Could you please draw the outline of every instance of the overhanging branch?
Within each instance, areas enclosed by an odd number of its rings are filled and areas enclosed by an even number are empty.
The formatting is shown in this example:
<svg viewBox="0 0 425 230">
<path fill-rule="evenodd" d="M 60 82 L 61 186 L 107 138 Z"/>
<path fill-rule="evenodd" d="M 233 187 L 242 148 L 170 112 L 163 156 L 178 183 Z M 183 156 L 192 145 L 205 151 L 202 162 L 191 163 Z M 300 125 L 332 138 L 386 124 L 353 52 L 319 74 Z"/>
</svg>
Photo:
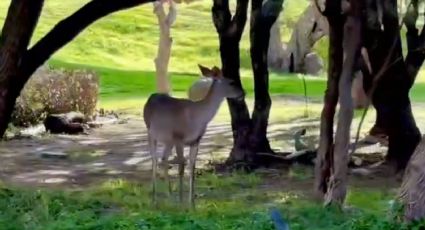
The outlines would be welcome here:
<svg viewBox="0 0 425 230">
<path fill-rule="evenodd" d="M 21 64 L 22 73 L 21 77 L 26 81 L 35 70 L 46 61 L 58 50 L 72 40 L 90 25 L 99 19 L 112 13 L 134 7 L 146 3 L 155 1 L 153 0 L 92 0 L 78 10 L 73 14 L 61 21 L 49 32 L 29 50 L 27 52 Z"/>
</svg>

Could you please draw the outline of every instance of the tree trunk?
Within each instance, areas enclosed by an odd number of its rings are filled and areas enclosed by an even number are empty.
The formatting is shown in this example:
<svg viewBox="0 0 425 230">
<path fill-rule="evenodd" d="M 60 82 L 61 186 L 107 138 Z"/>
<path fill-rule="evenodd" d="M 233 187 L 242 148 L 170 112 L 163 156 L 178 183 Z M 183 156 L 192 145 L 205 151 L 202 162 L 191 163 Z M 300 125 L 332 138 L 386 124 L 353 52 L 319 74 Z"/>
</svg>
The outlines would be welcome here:
<svg viewBox="0 0 425 230">
<path fill-rule="evenodd" d="M 261 0 L 252 0 L 252 6 L 251 29 L 251 52 L 255 82 L 255 89 L 256 97 L 252 120 L 251 120 L 245 100 L 228 99 L 229 109 L 231 114 L 233 135 L 234 141 L 232 150 L 226 163 L 233 164 L 247 168 L 251 168 L 262 164 L 262 158 L 255 153 L 262 152 L 272 152 L 266 136 L 267 132 L 268 117 L 271 103 L 270 97 L 268 93 L 268 83 L 267 54 L 270 35 L 270 29 L 277 18 L 280 12 L 282 5 L 282 1 L 274 2 L 268 1 L 263 4 Z M 238 0 L 235 14 L 232 18 L 229 8 L 229 2 L 226 0 L 215 0 L 212 10 L 214 24 L 219 35 L 220 47 L 223 75 L 227 78 L 233 79 L 235 85 L 242 88 L 239 70 L 240 66 L 239 51 L 239 44 L 246 22 L 247 16 L 248 0 Z"/>
<path fill-rule="evenodd" d="M 410 160 L 405 172 L 404 178 L 399 193 L 399 199 L 404 207 L 404 216 L 406 221 L 422 220 L 425 216 L 425 168 L 423 167 L 425 164 L 425 135 L 421 142 L 416 149 Z"/>
<path fill-rule="evenodd" d="M 344 28 L 344 57 L 343 68 L 339 84 L 339 93 L 340 97 L 339 101 L 340 107 L 337 128 L 335 136 L 335 145 L 333 155 L 332 173 L 330 177 L 329 185 L 327 193 L 325 197 L 325 204 L 335 203 L 339 205 L 343 204 L 345 200 L 347 187 L 348 159 L 349 154 L 348 149 L 350 141 L 350 131 L 353 114 L 353 103 L 350 89 L 352 88 L 352 82 L 357 62 L 360 57 L 361 48 L 363 44 L 363 16 L 365 0 L 354 0 L 350 2 L 352 8 L 348 11 L 347 18 Z"/>
<path fill-rule="evenodd" d="M 327 185 L 331 172 L 331 167 L 333 151 L 333 134 L 334 118 L 339 95 L 338 88 L 338 84 L 342 70 L 343 56 L 343 29 L 345 18 L 342 14 L 338 13 L 341 11 L 341 4 L 340 0 L 327 0 L 326 3 L 325 15 L 329 24 L 329 58 L 327 88 L 325 92 L 324 105 L 321 115 L 320 130 L 320 137 L 317 158 L 315 164 L 315 191 L 320 196 L 324 195 L 328 189 L 328 185 Z"/>
<path fill-rule="evenodd" d="M 270 30 L 279 15 L 268 12 L 264 12 L 271 3 L 267 2 L 263 5 L 261 0 L 252 0 L 251 23 L 250 31 L 251 51 L 250 49 L 253 70 L 255 90 L 255 98 L 254 109 L 252 115 L 252 130 L 250 140 L 251 148 L 256 152 L 272 152 L 267 136 L 267 129 L 271 103 L 271 99 L 269 93 L 269 78 L 267 58 L 270 36 Z M 276 3 L 277 7 L 282 6 L 283 0 L 279 3 Z"/>
<path fill-rule="evenodd" d="M 212 9 L 213 21 L 219 36 L 221 63 L 222 61 L 222 70 L 224 77 L 232 79 L 235 85 L 242 89 L 242 85 L 239 70 L 240 66 L 239 47 L 239 43 L 246 23 L 247 17 L 248 0 L 238 0 L 235 14 L 232 19 L 232 16 L 229 8 L 229 4 L 228 0 L 215 0 Z M 229 163 L 240 162 L 250 162 L 253 160 L 245 158 L 251 155 L 245 152 L 251 151 L 249 149 L 248 137 L 250 133 L 251 127 L 250 119 L 248 109 L 245 100 L 227 99 L 231 117 L 233 135 L 233 147 L 228 160 Z"/>
<path fill-rule="evenodd" d="M 157 92 L 169 94 L 171 89 L 170 80 L 168 74 L 168 69 L 171 52 L 172 43 L 172 39 L 170 35 L 170 29 L 176 18 L 176 6 L 174 2 L 170 0 L 169 10 L 166 14 L 164 7 L 164 2 L 154 2 L 154 13 L 156 14 L 160 31 L 160 35 L 157 56 L 155 59 L 156 76 L 157 88 Z"/>
<path fill-rule="evenodd" d="M 21 60 L 23 59 L 38 20 L 44 1 L 42 0 L 23 0 L 19 1 L 13 1 L 11 2 L 5 23 L 3 27 L 0 39 L 0 122 L 0 136 L 4 136 L 3 135 L 8 126 L 9 120 L 14 108 L 16 98 L 17 98 L 26 81 L 18 74 L 21 72 L 20 67 Z"/>
<path fill-rule="evenodd" d="M 328 24 L 325 18 L 319 13 L 315 4 L 310 4 L 300 17 L 295 25 L 289 42 L 288 42 L 286 54 L 287 55 L 286 60 L 293 56 L 292 63 L 288 64 L 293 67 L 292 71 L 296 73 L 305 73 L 304 62 L 305 57 L 308 53 L 312 52 L 312 49 L 315 43 L 328 33 Z M 318 0 L 319 3 L 324 1 Z"/>
<path fill-rule="evenodd" d="M 409 92 L 414 82 L 418 70 L 422 64 L 423 60 L 423 54 L 419 54 L 411 47 L 409 47 L 409 53 L 405 61 L 403 56 L 400 33 L 400 29 L 398 24 L 399 20 L 397 14 L 397 0 L 389 0 L 384 3 L 384 16 L 382 21 L 384 30 L 382 32 L 380 24 L 369 25 L 367 43 L 372 69 L 376 72 L 383 68 L 385 70 L 383 75 L 379 81 L 373 94 L 372 101 L 377 113 L 376 127 L 380 128 L 388 133 L 389 141 L 389 147 L 387 157 L 387 162 L 395 167 L 397 171 L 403 170 L 411 156 L 416 146 L 420 140 L 420 132 L 416 125 L 411 108 L 409 96 Z M 385 66 L 384 62 L 387 58 L 389 50 L 392 50 L 389 60 L 390 65 Z M 408 29 L 408 45 L 413 46 L 412 42 L 409 38 L 409 32 L 412 33 L 412 29 Z M 379 21 L 378 18 L 372 21 Z M 418 36 L 416 30 L 416 38 Z"/>
<path fill-rule="evenodd" d="M 268 51 L 268 63 L 269 67 L 278 70 L 282 70 L 284 67 L 284 63 L 286 56 L 286 51 L 284 50 L 283 43 L 281 39 L 280 25 L 281 25 L 280 21 L 277 19 L 275 23 L 273 25 L 270 31 L 270 37 Z"/>
</svg>

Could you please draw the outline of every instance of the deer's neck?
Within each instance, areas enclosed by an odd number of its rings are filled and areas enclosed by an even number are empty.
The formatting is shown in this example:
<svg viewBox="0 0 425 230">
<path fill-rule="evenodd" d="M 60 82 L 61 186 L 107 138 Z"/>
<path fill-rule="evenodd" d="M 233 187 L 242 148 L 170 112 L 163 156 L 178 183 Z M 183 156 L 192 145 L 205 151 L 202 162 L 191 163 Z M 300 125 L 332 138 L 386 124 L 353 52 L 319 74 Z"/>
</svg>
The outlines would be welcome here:
<svg viewBox="0 0 425 230">
<path fill-rule="evenodd" d="M 194 108 L 195 106 L 193 117 L 194 121 L 195 121 L 200 124 L 205 125 L 206 125 L 213 119 L 217 112 L 220 106 L 224 99 L 224 97 L 219 93 L 215 83 L 213 83 L 210 90 L 207 95 L 203 100 L 196 102 L 195 101 Z"/>
</svg>

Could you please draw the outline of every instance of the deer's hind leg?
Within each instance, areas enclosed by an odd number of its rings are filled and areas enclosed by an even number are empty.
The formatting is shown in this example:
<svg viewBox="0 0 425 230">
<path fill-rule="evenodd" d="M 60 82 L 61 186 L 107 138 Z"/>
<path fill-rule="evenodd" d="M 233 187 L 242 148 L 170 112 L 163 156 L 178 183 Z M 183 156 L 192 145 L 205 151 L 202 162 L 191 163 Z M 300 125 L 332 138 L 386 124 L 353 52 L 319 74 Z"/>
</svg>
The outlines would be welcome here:
<svg viewBox="0 0 425 230">
<path fill-rule="evenodd" d="M 151 137 L 152 136 L 148 134 L 149 149 L 152 160 L 152 204 L 155 205 L 156 205 L 156 198 L 157 182 L 156 184 L 157 176 L 158 159 L 157 152 L 157 141 Z"/>
<path fill-rule="evenodd" d="M 183 144 L 179 143 L 175 145 L 178 162 L 178 167 L 179 185 L 179 199 L 182 204 L 183 201 L 183 183 L 185 166 L 184 149 Z"/>
<path fill-rule="evenodd" d="M 196 160 L 199 148 L 199 143 L 196 143 L 190 146 L 189 163 L 189 171 L 190 169 L 189 178 L 189 201 L 191 208 L 195 208 L 195 178 Z"/>
</svg>

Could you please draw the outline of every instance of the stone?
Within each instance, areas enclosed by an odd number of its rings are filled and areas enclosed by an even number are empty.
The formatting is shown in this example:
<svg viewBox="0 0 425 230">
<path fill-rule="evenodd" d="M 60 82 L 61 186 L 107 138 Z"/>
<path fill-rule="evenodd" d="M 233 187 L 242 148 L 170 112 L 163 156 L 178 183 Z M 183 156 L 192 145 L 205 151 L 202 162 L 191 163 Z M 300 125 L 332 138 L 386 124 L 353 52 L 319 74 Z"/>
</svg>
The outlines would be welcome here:
<svg viewBox="0 0 425 230">
<path fill-rule="evenodd" d="M 315 76 L 319 75 L 322 71 L 324 66 L 323 61 L 315 52 L 310 52 L 312 53 L 308 53 L 305 57 L 304 62 L 305 73 L 311 75 Z"/>
<path fill-rule="evenodd" d="M 47 116 L 44 122 L 45 130 L 53 134 L 80 134 L 85 133 L 85 125 L 82 123 L 75 122 L 68 118 L 72 118 L 72 116 L 67 117 L 67 114 L 53 114 Z"/>
<path fill-rule="evenodd" d="M 44 152 L 40 153 L 40 155 L 42 158 L 55 159 L 66 159 L 68 158 L 68 154 L 67 154 L 63 152 L 58 152 L 50 151 L 46 151 L 48 152 Z"/>
</svg>

